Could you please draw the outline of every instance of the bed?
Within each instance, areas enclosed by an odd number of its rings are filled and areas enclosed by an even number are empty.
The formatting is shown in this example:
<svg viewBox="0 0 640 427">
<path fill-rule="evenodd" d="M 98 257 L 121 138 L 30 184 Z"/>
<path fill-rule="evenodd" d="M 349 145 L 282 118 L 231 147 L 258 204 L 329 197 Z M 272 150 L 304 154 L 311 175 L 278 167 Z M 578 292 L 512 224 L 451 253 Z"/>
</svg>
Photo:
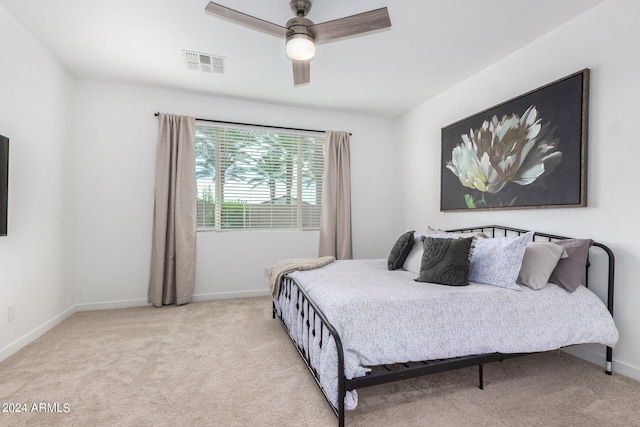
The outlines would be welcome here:
<svg viewBox="0 0 640 427">
<path fill-rule="evenodd" d="M 619 337 L 613 319 L 614 260 L 613 252 L 603 244 L 586 239 L 577 239 L 508 227 L 491 225 L 454 230 L 430 230 L 426 233 L 405 232 L 395 244 L 388 259 L 324 262 L 320 268 L 286 271 L 273 294 L 273 318 L 279 318 L 337 417 L 339 426 L 345 426 L 345 411 L 357 406 L 357 389 L 370 386 L 471 366 L 477 366 L 479 387 L 483 388 L 483 364 L 531 353 L 554 350 L 577 344 L 595 343 L 605 345 L 606 374 L 612 373 L 612 349 Z M 465 257 L 468 280 L 462 284 L 455 269 L 429 270 L 429 257 L 446 243 L 448 252 L 467 244 L 467 253 L 454 256 Z M 588 288 L 592 261 L 597 263 L 595 275 L 604 288 L 602 300 Z M 559 255 L 551 260 L 536 256 L 534 250 L 551 250 Z M 442 255 L 448 267 L 456 263 Z M 576 271 L 576 265 L 583 267 L 579 275 Z M 516 279 L 512 274 L 517 264 Z"/>
</svg>

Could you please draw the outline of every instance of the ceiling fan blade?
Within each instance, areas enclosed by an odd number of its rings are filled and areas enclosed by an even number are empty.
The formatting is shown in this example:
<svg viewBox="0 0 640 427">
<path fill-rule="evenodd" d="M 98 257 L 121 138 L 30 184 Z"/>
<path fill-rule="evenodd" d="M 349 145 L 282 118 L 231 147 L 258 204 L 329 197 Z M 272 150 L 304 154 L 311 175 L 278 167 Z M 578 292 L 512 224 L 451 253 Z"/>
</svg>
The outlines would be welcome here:
<svg viewBox="0 0 640 427">
<path fill-rule="evenodd" d="M 293 64 L 293 69 L 294 85 L 298 85 L 308 83 L 310 82 L 310 60 L 298 61 L 300 60 L 292 60 Z"/>
<path fill-rule="evenodd" d="M 247 26 L 252 28 L 275 36 L 284 38 L 286 35 L 287 29 L 281 26 L 243 13 L 212 2 L 209 2 L 205 9 L 208 12 L 219 17 L 225 18 L 235 23 Z"/>
<path fill-rule="evenodd" d="M 387 8 L 383 7 L 378 9 L 314 25 L 310 29 L 315 35 L 317 42 L 323 42 L 360 34 L 385 28 L 391 27 L 391 23 Z"/>
</svg>

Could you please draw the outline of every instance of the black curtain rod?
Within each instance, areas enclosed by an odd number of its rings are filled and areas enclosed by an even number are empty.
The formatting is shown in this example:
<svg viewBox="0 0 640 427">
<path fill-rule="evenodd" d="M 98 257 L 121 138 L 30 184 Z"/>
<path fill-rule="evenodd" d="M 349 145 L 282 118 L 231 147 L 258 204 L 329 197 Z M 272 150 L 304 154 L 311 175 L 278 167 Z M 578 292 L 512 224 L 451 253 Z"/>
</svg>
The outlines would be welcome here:
<svg viewBox="0 0 640 427">
<path fill-rule="evenodd" d="M 226 121 L 209 119 L 195 118 L 195 120 L 200 121 L 216 123 L 227 124 L 232 125 L 255 126 L 267 128 L 286 130 L 299 131 L 309 132 L 316 133 L 325 133 L 326 131 L 321 130 L 317 130 L 298 128 L 287 127 L 267 125 L 254 124 L 238 122 Z M 160 113 L 156 112 L 154 116 L 158 117 Z M 348 134 L 351 135 L 351 133 Z"/>
</svg>

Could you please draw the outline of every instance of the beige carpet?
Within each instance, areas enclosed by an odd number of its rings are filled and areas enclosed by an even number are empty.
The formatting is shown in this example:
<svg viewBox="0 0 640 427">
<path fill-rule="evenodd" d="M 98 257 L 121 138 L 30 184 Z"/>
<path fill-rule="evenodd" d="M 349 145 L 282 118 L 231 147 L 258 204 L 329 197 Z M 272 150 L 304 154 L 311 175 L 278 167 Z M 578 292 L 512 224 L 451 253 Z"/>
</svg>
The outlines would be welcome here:
<svg viewBox="0 0 640 427">
<path fill-rule="evenodd" d="M 27 412 L 14 413 L 0 412 L 0 426 L 335 426 L 337 421 L 279 322 L 271 319 L 271 303 L 267 297 L 194 303 L 183 307 L 139 308 L 76 313 L 56 328 L 0 364 L 0 402 L 5 410 L 26 404 Z M 640 426 L 640 383 L 618 375 L 606 376 L 601 368 L 561 352 L 551 352 L 485 365 L 485 390 L 477 389 L 477 367 L 361 390 L 359 407 L 347 414 L 346 426 L 370 427 L 390 426 Z"/>
</svg>

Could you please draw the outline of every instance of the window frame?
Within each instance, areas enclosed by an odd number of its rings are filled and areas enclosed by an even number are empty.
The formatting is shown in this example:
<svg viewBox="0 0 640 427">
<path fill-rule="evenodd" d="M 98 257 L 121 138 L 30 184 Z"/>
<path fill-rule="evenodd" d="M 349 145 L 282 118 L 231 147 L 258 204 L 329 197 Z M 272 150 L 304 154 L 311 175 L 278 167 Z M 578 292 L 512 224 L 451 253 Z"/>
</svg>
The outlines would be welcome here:
<svg viewBox="0 0 640 427">
<path fill-rule="evenodd" d="M 324 132 L 307 131 L 287 128 L 283 129 L 249 125 L 202 122 L 196 121 L 196 169 L 198 194 L 196 202 L 198 205 L 197 232 L 244 231 L 296 231 L 319 230 L 326 144 Z M 238 195 L 243 191 L 250 193 L 248 181 L 243 184 L 236 174 L 234 181 L 228 181 L 227 173 L 230 168 L 235 168 L 237 172 L 246 174 L 245 179 L 250 175 L 252 170 L 248 164 L 257 162 L 266 154 L 258 149 L 267 150 L 279 149 L 286 153 L 288 161 L 293 157 L 293 162 L 281 163 L 280 168 L 293 167 L 278 179 L 275 193 L 269 192 L 269 197 L 258 203 L 245 199 L 241 201 L 229 201 L 223 196 L 229 182 L 238 187 Z M 211 166 L 202 164 L 202 160 L 211 162 L 211 158 L 199 158 L 200 132 L 214 133 L 213 140 L 209 139 L 207 144 L 213 144 L 213 175 L 210 179 L 213 189 L 209 194 L 213 199 L 206 199 L 205 194 L 206 189 L 202 175 L 198 176 L 198 167 Z M 227 205 L 227 213 L 242 205 L 243 218 L 241 226 L 229 226 L 234 222 L 233 215 L 222 217 Z M 233 144 L 238 156 L 233 163 L 222 166 L 225 156 L 225 144 Z M 227 133 L 241 133 L 251 136 L 246 140 L 241 140 L 236 136 L 227 139 Z M 207 203 L 213 204 L 213 224 L 206 222 L 211 208 Z M 295 206 L 295 224 L 292 215 L 279 213 L 292 211 L 284 206 Z M 222 181 L 218 175 L 221 170 L 225 170 L 225 177 Z M 260 211 L 263 219 L 255 219 L 261 216 L 251 211 Z M 282 193 L 282 184 L 287 188 L 283 197 Z M 284 200 L 284 205 L 278 203 L 278 199 Z M 288 152 L 293 146 L 295 154 Z M 313 187 L 313 192 L 304 188 Z M 278 221 L 286 224 L 278 226 Z M 272 137 L 271 143 L 268 136 Z"/>
</svg>

